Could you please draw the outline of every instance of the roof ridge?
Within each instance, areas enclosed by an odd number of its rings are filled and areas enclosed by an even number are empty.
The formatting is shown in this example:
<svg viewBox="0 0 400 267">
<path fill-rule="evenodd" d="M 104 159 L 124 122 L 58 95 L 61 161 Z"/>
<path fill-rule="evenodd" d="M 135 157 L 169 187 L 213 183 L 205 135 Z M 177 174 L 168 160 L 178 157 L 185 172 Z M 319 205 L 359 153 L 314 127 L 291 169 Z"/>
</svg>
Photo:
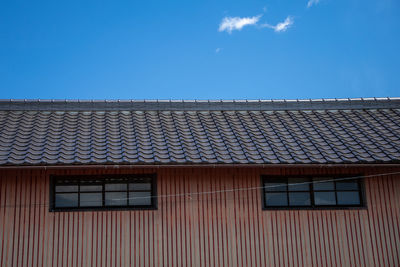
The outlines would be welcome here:
<svg viewBox="0 0 400 267">
<path fill-rule="evenodd" d="M 227 102 L 287 102 L 317 102 L 324 101 L 322 102 L 355 101 L 393 101 L 400 100 L 400 97 L 360 97 L 358 98 L 319 98 L 287 99 L 221 99 L 0 99 L 0 103 L 7 102 L 7 103 L 14 102 L 39 102 L 43 103 L 54 102 L 65 102 L 82 103 L 86 102 L 95 103 L 100 103 L 105 102 L 105 103 L 138 102 L 164 102 L 177 103 L 184 102 L 199 103 L 210 102 L 214 103 Z"/>
<path fill-rule="evenodd" d="M 299 99 L 289 99 L 251 100 L 247 99 L 239 100 L 68 100 L 34 99 L 30 100 L 26 99 L 0 99 L 0 110 L 72 110 L 76 111 L 93 110 L 138 110 L 142 111 L 151 110 L 179 110 L 183 111 L 210 110 L 244 110 L 302 110 L 335 109 L 369 109 L 392 108 L 400 108 L 400 97 L 390 97 L 382 98 L 370 97 L 368 98 L 343 98 Z"/>
</svg>

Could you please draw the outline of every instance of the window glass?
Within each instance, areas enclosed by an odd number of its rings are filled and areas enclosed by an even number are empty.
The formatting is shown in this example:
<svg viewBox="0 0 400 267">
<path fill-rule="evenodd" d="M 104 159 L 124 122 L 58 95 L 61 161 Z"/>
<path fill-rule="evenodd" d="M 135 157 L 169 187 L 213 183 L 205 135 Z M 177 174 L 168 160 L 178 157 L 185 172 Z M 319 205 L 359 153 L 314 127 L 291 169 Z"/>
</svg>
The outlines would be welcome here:
<svg viewBox="0 0 400 267">
<path fill-rule="evenodd" d="M 105 191 L 126 191 L 127 189 L 127 184 L 105 184 Z"/>
<path fill-rule="evenodd" d="M 81 185 L 80 187 L 80 191 L 82 192 L 86 191 L 84 192 L 97 192 L 102 191 L 102 185 Z"/>
<path fill-rule="evenodd" d="M 291 191 L 309 191 L 310 189 L 309 179 L 303 178 L 292 178 L 288 179 L 288 190 Z"/>
<path fill-rule="evenodd" d="M 344 191 L 342 192 L 337 192 L 337 197 L 339 206 L 340 205 L 359 205 L 360 203 L 359 192 L 357 191 L 350 191 L 348 192 Z"/>
<path fill-rule="evenodd" d="M 151 184 L 149 183 L 130 183 L 129 186 L 129 190 L 146 190 L 150 191 L 151 189 Z"/>
<path fill-rule="evenodd" d="M 284 183 L 268 182 L 264 184 L 265 191 L 271 191 L 269 192 L 276 191 L 286 191 L 287 189 L 287 184 L 286 182 Z"/>
<path fill-rule="evenodd" d="M 337 182 L 336 183 L 336 189 L 339 190 L 358 190 L 358 183 L 355 181 L 339 181 Z"/>
<path fill-rule="evenodd" d="M 120 178 L 116 175 L 111 177 L 97 176 L 93 176 L 93 180 L 89 175 L 78 179 L 77 176 L 69 176 L 52 177 L 52 195 L 51 208 L 57 211 L 70 210 L 107 209 L 119 209 L 123 207 L 131 209 L 136 207 L 143 208 L 154 208 L 156 205 L 156 197 L 153 178 L 152 176 L 144 176 L 134 177 L 124 176 Z"/>
<path fill-rule="evenodd" d="M 311 205 L 310 193 L 306 192 L 290 192 L 289 195 L 289 204 L 293 206 L 307 206 Z"/>
<path fill-rule="evenodd" d="M 80 196 L 80 205 L 81 207 L 96 206 L 102 206 L 102 193 L 81 193 Z"/>
<path fill-rule="evenodd" d="M 313 182 L 314 180 L 313 187 L 315 191 L 326 190 L 333 190 L 335 189 L 333 180 L 331 182 L 332 178 L 315 178 L 314 177 Z"/>
<path fill-rule="evenodd" d="M 57 185 L 55 189 L 56 192 L 77 192 L 78 190 L 78 186 L 76 185 L 66 185 L 60 186 L 62 185 Z"/>
<path fill-rule="evenodd" d="M 126 206 L 127 204 L 127 193 L 125 192 L 106 192 L 105 195 L 105 205 L 108 206 Z"/>
<path fill-rule="evenodd" d="M 265 196 L 266 205 L 269 206 L 287 206 L 288 204 L 287 193 L 267 193 Z"/>
<path fill-rule="evenodd" d="M 62 193 L 60 194 L 56 194 L 55 199 L 55 207 L 78 207 L 78 194 L 76 193 L 70 193 L 64 194 L 66 193 Z"/>
<path fill-rule="evenodd" d="M 314 197 L 315 205 L 336 205 L 336 197 L 335 192 L 314 192 Z"/>
<path fill-rule="evenodd" d="M 363 202 L 361 191 L 360 181 L 354 180 L 340 180 L 344 178 L 327 177 L 281 177 L 268 177 L 266 176 L 262 178 L 264 186 L 263 190 L 264 196 L 264 202 L 263 204 L 265 208 L 272 207 L 295 207 L 304 208 L 309 207 L 313 208 L 332 207 L 361 207 Z"/>
<path fill-rule="evenodd" d="M 129 192 L 129 205 L 151 205 L 151 201 L 152 201 L 150 192 Z"/>
</svg>

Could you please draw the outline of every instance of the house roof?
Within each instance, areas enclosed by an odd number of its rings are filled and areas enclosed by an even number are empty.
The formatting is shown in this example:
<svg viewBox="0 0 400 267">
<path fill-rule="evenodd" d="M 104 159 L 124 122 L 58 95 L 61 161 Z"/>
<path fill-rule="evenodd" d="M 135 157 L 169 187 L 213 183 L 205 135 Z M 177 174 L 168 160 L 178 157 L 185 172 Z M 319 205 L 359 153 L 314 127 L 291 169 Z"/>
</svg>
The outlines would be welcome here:
<svg viewBox="0 0 400 267">
<path fill-rule="evenodd" d="M 215 164 L 314 164 L 381 163 L 400 163 L 400 98 L 369 98 L 363 99 L 278 100 L 232 101 L 100 101 L 0 100 L 0 166 L 43 165 L 88 165 L 93 164 L 144 165 Z"/>
</svg>

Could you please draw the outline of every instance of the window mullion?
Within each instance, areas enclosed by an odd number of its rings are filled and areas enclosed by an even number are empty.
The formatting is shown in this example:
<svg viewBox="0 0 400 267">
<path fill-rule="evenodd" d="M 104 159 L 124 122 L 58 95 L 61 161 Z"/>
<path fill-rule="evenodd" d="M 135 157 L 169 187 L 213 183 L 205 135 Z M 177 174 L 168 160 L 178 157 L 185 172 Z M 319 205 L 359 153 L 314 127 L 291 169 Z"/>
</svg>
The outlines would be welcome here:
<svg viewBox="0 0 400 267">
<path fill-rule="evenodd" d="M 337 206 L 338 205 L 338 201 L 337 186 L 337 181 L 334 181 L 333 185 L 334 184 L 335 199 L 335 205 Z"/>
<path fill-rule="evenodd" d="M 105 207 L 105 182 L 106 181 L 102 180 L 102 207 Z"/>
<path fill-rule="evenodd" d="M 290 203 L 289 192 L 289 179 L 286 179 L 286 190 L 287 202 L 287 206 L 290 207 Z"/>
<path fill-rule="evenodd" d="M 50 210 L 55 211 L 84 210 L 91 209 L 96 210 L 117 209 L 121 209 L 125 208 L 130 209 L 143 209 L 147 208 L 151 209 L 155 208 L 156 202 L 153 198 L 156 193 L 156 176 L 152 175 L 151 179 L 148 175 L 144 176 L 146 183 L 145 187 L 139 185 L 138 190 L 129 189 L 130 183 L 140 183 L 145 180 L 139 175 L 133 175 L 129 177 L 122 175 L 109 175 L 112 177 L 96 176 L 81 176 L 81 178 L 73 176 L 68 176 L 52 177 L 49 185 L 50 191 L 49 198 Z M 150 197 L 150 200 L 139 200 L 131 202 L 129 198 L 131 191 L 139 193 L 139 197 Z M 110 202 L 108 203 L 106 196 L 109 197 Z M 112 185 L 117 183 L 117 187 Z M 113 186 L 108 187 L 109 184 Z M 56 198 L 58 202 L 56 204 Z"/>
<path fill-rule="evenodd" d="M 77 184 L 78 186 L 78 207 L 82 206 L 81 205 L 80 200 L 80 184 L 79 180 Z"/>
<path fill-rule="evenodd" d="M 126 194 L 126 205 L 129 206 L 129 180 L 127 181 Z"/>
<path fill-rule="evenodd" d="M 340 189 L 339 181 L 334 180 L 335 176 L 331 177 L 327 176 L 326 178 L 315 176 L 302 177 L 294 176 L 292 181 L 292 177 L 274 177 L 262 176 L 264 202 L 263 203 L 265 209 L 277 209 L 304 208 L 309 207 L 317 209 L 329 208 L 358 207 L 365 205 L 365 196 L 362 190 L 362 186 L 359 180 L 357 182 L 357 190 L 354 185 L 351 189 L 346 189 L 347 186 Z M 286 186 L 285 191 L 281 190 L 267 190 L 268 184 L 275 184 L 278 186 Z M 301 180 L 309 182 L 309 186 L 296 187 L 297 180 L 301 184 Z M 316 184 L 321 180 L 322 183 L 328 179 L 333 179 L 332 183 L 320 185 Z M 291 188 L 289 185 L 293 182 L 294 184 Z M 286 198 L 287 204 L 284 202 Z"/>
<path fill-rule="evenodd" d="M 310 186 L 309 188 L 310 192 L 310 196 L 311 206 L 312 207 L 314 208 L 315 206 L 314 191 L 314 185 L 313 180 L 311 177 L 309 181 L 310 182 Z"/>
</svg>

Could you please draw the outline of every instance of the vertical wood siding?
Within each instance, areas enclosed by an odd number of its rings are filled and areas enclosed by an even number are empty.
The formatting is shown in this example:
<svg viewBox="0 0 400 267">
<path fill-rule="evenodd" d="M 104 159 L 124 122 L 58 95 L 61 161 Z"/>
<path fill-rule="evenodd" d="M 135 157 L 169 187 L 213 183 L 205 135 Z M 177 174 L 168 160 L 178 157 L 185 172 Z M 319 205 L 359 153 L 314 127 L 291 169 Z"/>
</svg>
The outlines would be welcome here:
<svg viewBox="0 0 400 267">
<path fill-rule="evenodd" d="M 260 187 L 260 174 L 292 175 L 311 174 L 355 174 L 390 173 L 400 169 L 369 170 L 352 168 L 343 169 L 305 168 L 300 169 L 288 168 L 162 168 L 156 169 L 76 170 L 56 170 L 48 171 L 28 170 L 0 172 L 0 266 L 400 266 L 400 175 L 365 179 L 367 209 L 339 210 L 285 210 L 265 211 L 261 208 L 261 189 L 232 191 L 228 189 Z M 158 198 L 158 210 L 146 211 L 113 211 L 49 212 L 49 174 L 104 174 L 109 173 L 158 173 L 158 195 L 173 195 Z M 172 196 L 181 193 L 205 192 L 220 191 L 212 194 L 185 196 Z"/>
</svg>

